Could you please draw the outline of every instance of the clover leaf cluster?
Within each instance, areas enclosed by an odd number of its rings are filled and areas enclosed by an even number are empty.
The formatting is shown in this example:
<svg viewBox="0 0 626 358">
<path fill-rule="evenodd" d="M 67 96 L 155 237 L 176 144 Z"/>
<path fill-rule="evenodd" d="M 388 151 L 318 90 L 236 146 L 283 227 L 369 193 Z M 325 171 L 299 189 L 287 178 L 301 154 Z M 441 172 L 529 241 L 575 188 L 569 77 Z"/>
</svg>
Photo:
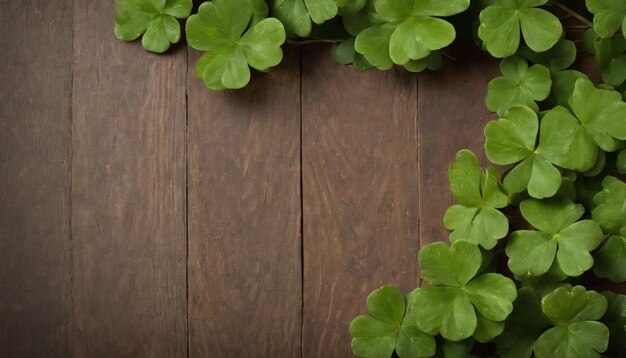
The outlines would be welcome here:
<svg viewBox="0 0 626 358">
<path fill-rule="evenodd" d="M 188 46 L 201 52 L 195 72 L 210 90 L 240 89 L 249 83 L 252 69 L 265 72 L 281 63 L 284 44 L 333 43 L 335 61 L 363 71 L 371 69 L 388 70 L 395 66 L 414 72 L 442 68 L 447 47 L 459 36 L 470 37 L 492 56 L 501 59 L 501 75 L 488 83 L 486 105 L 495 118 L 485 126 L 485 158 L 497 167 L 488 167 L 470 150 L 460 150 L 448 171 L 451 192 L 457 203 L 446 210 L 443 220 L 450 244 L 438 242 L 422 247 L 418 257 L 422 285 L 405 295 L 392 285 L 372 291 L 367 300 L 368 315 L 358 316 L 350 325 L 353 353 L 362 357 L 457 357 L 552 358 L 624 357 L 626 353 L 626 296 L 609 291 L 597 292 L 594 288 L 626 283 L 626 0 L 213 0 L 201 3 L 194 14 L 192 0 L 116 0 L 115 35 L 126 42 L 141 38 L 145 50 L 161 53 L 180 40 L 183 20 Z M 572 68 L 581 50 L 592 55 L 601 74 L 601 83 L 594 82 L 587 74 Z"/>
</svg>

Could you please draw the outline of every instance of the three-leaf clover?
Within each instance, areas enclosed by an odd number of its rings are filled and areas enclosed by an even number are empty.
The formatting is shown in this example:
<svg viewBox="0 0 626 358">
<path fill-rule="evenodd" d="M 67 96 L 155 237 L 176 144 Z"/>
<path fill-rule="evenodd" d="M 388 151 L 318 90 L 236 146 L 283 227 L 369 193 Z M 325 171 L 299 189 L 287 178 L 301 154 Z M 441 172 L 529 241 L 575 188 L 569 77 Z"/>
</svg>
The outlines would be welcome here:
<svg viewBox="0 0 626 358">
<path fill-rule="evenodd" d="M 588 358 L 601 357 L 600 353 L 607 349 L 609 338 L 609 330 L 604 324 L 597 321 L 605 314 L 607 307 L 607 299 L 594 291 L 587 291 L 581 286 L 576 286 L 571 289 L 559 288 L 542 298 L 542 309 L 545 314 L 555 326 L 544 333 L 539 337 L 534 347 L 534 353 L 537 358 L 562 358 L 583 357 Z"/>
<path fill-rule="evenodd" d="M 486 101 L 487 107 L 491 112 L 497 112 L 500 116 L 504 115 L 509 108 L 515 105 L 524 105 L 538 112 L 539 107 L 536 102 L 545 100 L 551 92 L 552 82 L 550 75 L 550 70 L 544 66 L 539 64 L 529 67 L 527 61 L 520 57 L 514 56 L 503 60 L 500 67 L 503 77 L 496 78 L 489 82 Z"/>
<path fill-rule="evenodd" d="M 205 53 L 196 64 L 196 75 L 202 79 L 208 88 L 217 91 L 225 89 L 236 89 L 244 87 L 250 80 L 250 66 L 260 71 L 265 71 L 281 62 L 283 56 L 281 46 L 285 40 L 285 32 L 281 22 L 273 18 L 264 19 L 257 22 L 252 21 L 257 14 L 250 0 L 215 0 L 201 4 L 197 14 L 190 17 L 187 22 L 187 39 L 190 46 Z"/>
<path fill-rule="evenodd" d="M 626 183 L 612 177 L 607 177 L 603 182 L 603 190 L 594 197 L 594 202 L 597 205 L 592 212 L 592 219 L 600 224 L 605 233 L 611 236 L 596 256 L 597 263 L 594 267 L 594 272 L 597 276 L 609 279 L 614 282 L 626 282 Z"/>
<path fill-rule="evenodd" d="M 538 276 L 546 273 L 556 262 L 562 272 L 569 276 L 575 277 L 590 269 L 594 262 L 590 252 L 599 246 L 604 241 L 604 236 L 600 227 L 595 221 L 589 220 L 578 221 L 585 211 L 582 205 L 573 203 L 567 199 L 556 197 L 551 199 L 544 200 L 530 199 L 523 201 L 520 205 L 522 216 L 538 231 L 526 230 L 517 231 L 512 233 L 506 248 L 506 253 L 509 258 L 508 266 L 517 277 Z"/>
<path fill-rule="evenodd" d="M 626 3 L 622 0 L 586 0 L 586 5 L 589 11 L 594 14 L 593 25 L 595 32 L 603 38 L 607 38 L 613 36 L 621 27 L 625 38 L 626 38 Z"/>
<path fill-rule="evenodd" d="M 180 42 L 181 30 L 180 25 L 177 19 L 186 19 L 191 13 L 193 4 L 191 0 L 116 0 L 115 30 L 115 34 L 120 40 L 129 41 L 133 41 L 143 35 L 142 40 L 142 45 L 146 50 L 157 53 L 163 53 L 174 43 Z"/>
<path fill-rule="evenodd" d="M 356 51 L 364 55 L 369 62 L 379 69 L 389 69 L 395 64 L 404 65 L 413 60 L 420 60 L 426 58 L 433 51 L 446 47 L 454 40 L 456 33 L 452 24 L 439 18 L 454 15 L 464 11 L 469 7 L 469 0 L 430 1 L 418 0 L 377 0 L 375 4 L 376 13 L 382 23 L 365 29 L 358 34 L 355 44 Z"/>
<path fill-rule="evenodd" d="M 292 35 L 297 35 L 301 37 L 306 37 L 311 33 L 312 23 L 321 24 L 335 17 L 339 11 L 335 0 L 274 0 L 272 7 L 272 14 L 284 24 L 287 34 Z"/>
<path fill-rule="evenodd" d="M 440 333 L 445 339 L 456 341 L 475 335 L 480 325 L 490 327 L 482 330 L 486 332 L 502 332 L 503 322 L 512 311 L 517 292 L 513 281 L 499 274 L 491 273 L 476 276 L 481 266 L 481 252 L 477 246 L 467 241 L 455 241 L 450 247 L 441 242 L 430 244 L 421 249 L 419 256 L 421 276 L 433 285 L 429 287 L 419 288 L 411 293 L 408 304 L 413 308 L 413 316 L 418 328 L 430 334 Z M 494 338 L 483 336 L 481 340 L 486 340 Z"/>
<path fill-rule="evenodd" d="M 477 33 L 489 52 L 495 57 L 500 58 L 514 55 L 518 49 L 520 42 L 520 30 L 528 47 L 536 52 L 544 52 L 553 47 L 560 40 L 563 30 L 562 26 L 558 18 L 551 13 L 537 7 L 546 4 L 549 0 L 493 0 L 491 6 L 486 7 L 480 14 L 480 25 Z"/>
<path fill-rule="evenodd" d="M 351 343 L 354 354 L 361 357 L 384 358 L 392 357 L 394 350 L 400 358 L 418 357 L 429 357 L 434 355 L 436 346 L 434 337 L 419 330 L 412 319 L 405 318 L 405 311 L 407 317 L 411 317 L 411 309 L 407 309 L 405 298 L 398 289 L 392 286 L 385 286 L 370 293 L 367 299 L 367 306 L 372 316 L 360 316 L 353 320 L 350 326 L 350 332 L 353 338 Z"/>
<path fill-rule="evenodd" d="M 536 145 L 537 137 L 539 130 L 539 121 L 536 113 L 530 108 L 523 106 L 514 106 L 509 109 L 505 116 L 496 121 L 489 122 L 485 128 L 485 151 L 488 158 L 491 162 L 500 165 L 506 165 L 518 163 L 504 178 L 504 186 L 512 193 L 520 193 L 527 189 L 531 197 L 542 198 L 554 196 L 561 186 L 562 178 L 560 171 L 547 158 L 544 154 L 544 140 L 540 139 L 539 145 Z"/>
<path fill-rule="evenodd" d="M 508 197 L 500 190 L 498 178 L 499 174 L 494 169 L 490 168 L 483 173 L 475 154 L 468 150 L 463 150 L 457 153 L 456 160 L 449 168 L 448 173 L 452 193 L 459 205 L 454 205 L 447 210 L 444 217 L 444 224 L 446 228 L 453 231 L 450 236 L 450 241 L 466 240 L 491 250 L 496 245 L 498 240 L 506 236 L 509 228 L 508 218 L 497 209 L 506 207 L 509 203 Z"/>
</svg>

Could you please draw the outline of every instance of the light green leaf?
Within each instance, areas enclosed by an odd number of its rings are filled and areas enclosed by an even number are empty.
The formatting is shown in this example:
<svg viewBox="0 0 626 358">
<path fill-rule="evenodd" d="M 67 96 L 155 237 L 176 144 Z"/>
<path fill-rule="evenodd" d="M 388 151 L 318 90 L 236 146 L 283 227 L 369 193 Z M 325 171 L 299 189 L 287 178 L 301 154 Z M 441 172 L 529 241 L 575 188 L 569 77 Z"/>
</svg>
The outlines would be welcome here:
<svg viewBox="0 0 626 358">
<path fill-rule="evenodd" d="M 563 198 L 555 198 L 548 200 L 527 199 L 519 205 L 525 219 L 540 231 L 517 231 L 512 234 L 506 248 L 506 253 L 509 258 L 509 268 L 517 277 L 538 276 L 547 273 L 554 263 L 555 257 L 560 269 L 567 275 L 576 277 L 593 267 L 593 259 L 590 252 L 599 246 L 605 238 L 597 222 L 589 220 L 577 221 L 584 213 L 583 207 Z"/>
<path fill-rule="evenodd" d="M 474 335 L 475 340 L 481 343 L 486 343 L 491 341 L 502 333 L 504 329 L 504 322 L 502 321 L 497 322 L 486 319 L 481 313 L 477 313 L 477 326 Z"/>
<path fill-rule="evenodd" d="M 405 318 L 412 317 L 412 307 L 406 307 L 405 299 L 398 289 L 392 286 L 385 286 L 369 294 L 367 301 L 368 309 L 373 316 L 360 316 L 353 320 L 350 326 L 350 332 L 353 338 L 352 343 L 353 353 L 360 357 L 388 358 L 396 351 L 401 358 L 416 357 L 428 357 L 433 355 L 435 351 L 435 341 L 433 337 L 419 330 L 412 321 Z"/>
<path fill-rule="evenodd" d="M 264 71 L 280 63 L 283 55 L 280 46 L 285 40 L 285 34 L 283 26 L 277 19 L 271 18 L 262 20 L 245 30 L 253 16 L 253 9 L 251 3 L 247 0 L 215 0 L 200 5 L 198 14 L 191 16 L 187 22 L 187 39 L 190 46 L 198 50 L 207 51 L 196 64 L 196 73 L 205 83 L 208 88 L 217 91 L 225 89 L 235 89 L 244 87 L 250 80 L 250 66 L 260 71 Z"/>
<path fill-rule="evenodd" d="M 610 37 L 616 33 L 626 23 L 626 2 L 619 0 L 586 0 L 587 7 L 590 12 L 595 15 L 593 22 L 595 32 L 604 38 Z M 623 28 L 624 33 L 626 34 L 626 29 Z"/>
<path fill-rule="evenodd" d="M 520 31 L 529 48 L 536 52 L 544 52 L 553 47 L 560 40 L 563 30 L 560 21 L 552 14 L 536 7 L 542 4 L 542 1 L 536 2 L 526 1 L 494 0 L 491 5 L 486 7 L 480 14 L 480 25 L 477 33 L 489 52 L 495 57 L 502 58 L 515 55 L 520 43 Z"/>
<path fill-rule="evenodd" d="M 450 16 L 463 11 L 470 5 L 468 0 L 456 0 L 447 2 L 416 0 L 380 0 L 375 2 L 375 16 L 371 11 L 371 6 L 365 6 L 361 13 L 344 19 L 348 32 L 357 36 L 355 50 L 364 55 L 366 59 L 379 69 L 389 69 L 393 64 L 406 65 L 414 61 L 425 59 L 433 52 L 449 45 L 454 39 L 456 34 L 453 26 L 449 23 L 434 16 Z M 408 65 L 409 69 L 414 69 L 415 65 Z M 368 24 L 372 26 L 365 29 Z"/>
<path fill-rule="evenodd" d="M 571 110 L 569 103 L 569 99 L 570 99 L 574 90 L 576 82 L 579 80 L 583 80 L 592 85 L 593 84 L 587 75 L 581 72 L 573 70 L 565 70 L 552 73 L 553 84 L 552 93 L 558 105 L 565 107 Z"/>
<path fill-rule="evenodd" d="M 601 295 L 593 291 L 587 291 L 581 286 L 577 286 L 570 289 L 561 287 L 542 298 L 542 308 L 544 313 L 556 326 L 543 333 L 536 342 L 534 351 L 537 358 L 600 357 L 600 353 L 608 349 L 609 331 L 605 325 L 597 321 L 604 315 L 607 308 L 607 300 Z"/>
<path fill-rule="evenodd" d="M 487 274 L 474 277 L 481 266 L 481 254 L 478 247 L 466 241 L 456 241 L 450 247 L 440 242 L 427 245 L 420 252 L 419 256 L 421 276 L 435 286 L 417 289 L 412 295 L 411 301 L 414 308 L 414 317 L 418 328 L 431 334 L 439 333 L 446 339 L 457 341 L 467 338 L 475 334 L 480 318 L 494 322 L 481 321 L 479 336 L 484 337 L 494 333 L 499 325 L 495 322 L 501 322 L 510 314 L 516 295 L 515 285 L 511 280 L 499 274 Z"/>
<path fill-rule="evenodd" d="M 287 35 L 291 36 L 296 35 L 302 37 L 306 37 L 311 33 L 312 25 L 311 18 L 308 10 L 303 0 L 274 0 L 272 4 L 272 15 L 281 21 L 284 26 Z"/>
<path fill-rule="evenodd" d="M 437 70 L 442 68 L 443 64 L 442 55 L 438 52 L 431 52 L 427 57 L 419 60 L 411 60 L 402 66 L 408 71 L 415 73 L 421 72 L 427 69 L 432 70 Z"/>
<path fill-rule="evenodd" d="M 180 41 L 180 25 L 177 18 L 186 18 L 191 14 L 192 0 L 166 0 L 161 1 L 141 0 L 116 0 L 115 33 L 118 38 L 125 41 L 132 41 L 143 35 L 142 44 L 146 50 L 157 53 L 164 53 L 172 44 Z"/>
<path fill-rule="evenodd" d="M 538 106 L 535 101 L 541 101 L 546 99 L 550 93 L 552 82 L 550 76 L 550 71 L 545 67 L 541 65 L 535 65 L 529 68 L 526 61 L 522 58 L 518 57 L 511 57 L 503 60 L 501 66 L 501 71 L 505 77 L 499 77 L 489 82 L 486 103 L 489 110 L 503 116 L 510 107 L 517 105 L 524 105 L 538 112 Z"/>
</svg>

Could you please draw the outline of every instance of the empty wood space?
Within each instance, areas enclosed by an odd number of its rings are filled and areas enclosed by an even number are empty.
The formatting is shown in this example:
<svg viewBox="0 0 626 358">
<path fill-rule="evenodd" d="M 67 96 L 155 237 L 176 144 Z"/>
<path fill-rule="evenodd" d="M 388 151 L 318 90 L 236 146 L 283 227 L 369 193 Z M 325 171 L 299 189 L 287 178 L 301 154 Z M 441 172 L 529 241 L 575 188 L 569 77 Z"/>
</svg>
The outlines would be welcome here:
<svg viewBox="0 0 626 358">
<path fill-rule="evenodd" d="M 366 310 L 365 301 L 368 292 L 390 282 L 406 291 L 420 284 L 416 257 L 421 245 L 448 237 L 442 225 L 443 212 L 452 202 L 445 173 L 457 150 L 469 147 L 482 155 L 483 125 L 492 118 L 483 105 L 487 82 L 498 73 L 498 63 L 475 49 L 464 62 L 450 63 L 441 71 L 416 75 L 399 70 L 362 72 L 333 63 L 329 46 L 286 47 L 283 64 L 267 74 L 256 73 L 247 89 L 213 94 L 194 76 L 194 64 L 199 55 L 180 44 L 165 56 L 145 53 L 139 43 L 122 43 L 113 36 L 114 1 L 4 0 L 0 5 L 0 109 L 0 357 L 350 357 L 349 321 Z"/>
</svg>

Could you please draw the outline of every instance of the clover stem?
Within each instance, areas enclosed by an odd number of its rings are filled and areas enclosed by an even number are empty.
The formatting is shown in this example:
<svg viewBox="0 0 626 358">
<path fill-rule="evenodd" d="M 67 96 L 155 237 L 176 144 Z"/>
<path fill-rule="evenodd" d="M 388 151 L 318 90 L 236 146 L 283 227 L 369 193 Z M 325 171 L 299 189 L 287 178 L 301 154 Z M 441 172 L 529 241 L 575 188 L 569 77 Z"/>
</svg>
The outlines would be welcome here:
<svg viewBox="0 0 626 358">
<path fill-rule="evenodd" d="M 589 27 L 593 27 L 593 23 L 583 16 L 577 12 L 566 6 L 560 3 L 555 1 L 551 1 L 550 3 L 554 5 L 572 17 L 576 18 L 579 21 L 585 25 Z"/>
<path fill-rule="evenodd" d="M 340 42 L 341 40 L 320 39 L 313 39 L 297 40 L 287 39 L 286 43 L 288 44 L 297 45 L 306 45 L 320 43 L 330 43 L 334 44 Z"/>
</svg>

